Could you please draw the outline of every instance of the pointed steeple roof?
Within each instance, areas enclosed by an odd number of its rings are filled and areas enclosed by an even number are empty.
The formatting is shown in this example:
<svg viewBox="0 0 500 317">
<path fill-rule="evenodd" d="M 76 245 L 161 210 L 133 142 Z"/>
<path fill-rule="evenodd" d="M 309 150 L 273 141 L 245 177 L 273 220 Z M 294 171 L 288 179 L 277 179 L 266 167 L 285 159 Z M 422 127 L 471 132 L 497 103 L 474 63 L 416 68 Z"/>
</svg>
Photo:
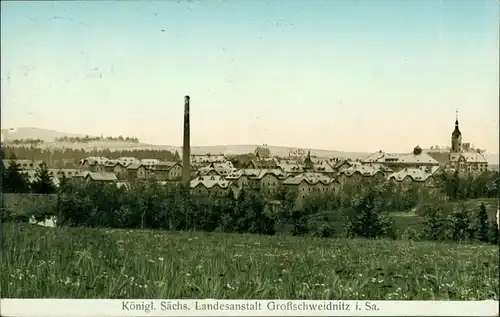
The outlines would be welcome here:
<svg viewBox="0 0 500 317">
<path fill-rule="evenodd" d="M 308 151 L 308 153 L 304 161 L 304 168 L 308 170 L 313 169 L 314 169 L 314 164 L 311 159 L 310 151 Z"/>
<path fill-rule="evenodd" d="M 452 137 L 457 137 L 461 136 L 461 133 L 459 129 L 458 113 L 458 109 L 457 108 L 456 115 L 455 128 L 452 134 Z"/>
</svg>

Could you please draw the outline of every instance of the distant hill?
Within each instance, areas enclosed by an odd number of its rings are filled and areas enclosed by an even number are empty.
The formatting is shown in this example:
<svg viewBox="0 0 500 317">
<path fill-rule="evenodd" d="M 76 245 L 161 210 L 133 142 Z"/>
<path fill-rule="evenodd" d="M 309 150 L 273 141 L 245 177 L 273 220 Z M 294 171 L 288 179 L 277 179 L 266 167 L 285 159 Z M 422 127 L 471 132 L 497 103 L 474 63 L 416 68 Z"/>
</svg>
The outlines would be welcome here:
<svg viewBox="0 0 500 317">
<path fill-rule="evenodd" d="M 26 139 L 39 139 L 45 142 L 54 142 L 56 138 L 65 137 L 63 136 L 72 137 L 84 137 L 84 135 L 74 134 L 44 129 L 28 127 L 24 128 L 2 129 L 1 128 L 2 140 L 3 141 Z"/>
<path fill-rule="evenodd" d="M 157 145 L 119 141 L 100 141 L 85 143 L 55 142 L 55 138 L 68 137 L 84 137 L 85 135 L 74 134 L 50 130 L 35 128 L 19 128 L 15 129 L 2 129 L 2 142 L 6 137 L 6 141 L 18 139 L 40 139 L 44 141 L 40 148 L 64 148 L 83 149 L 87 150 L 96 149 L 124 150 L 143 149 L 149 149 L 177 151 L 182 155 L 182 147 L 169 145 Z M 191 146 L 191 154 L 218 154 L 223 153 L 227 155 L 233 155 L 247 153 L 253 153 L 258 144 L 249 144 L 245 145 L 226 145 L 204 146 Z M 322 157 L 335 157 L 342 158 L 361 159 L 373 153 L 370 152 L 348 152 L 332 150 L 310 149 L 313 156 Z M 288 156 L 290 150 L 298 149 L 294 147 L 278 146 L 269 145 L 268 147 L 273 155 L 283 157 Z M 499 154 L 485 154 L 489 164 L 499 165 Z"/>
<path fill-rule="evenodd" d="M 81 143 L 64 142 L 56 141 L 56 139 L 64 137 L 78 137 L 82 138 L 87 135 L 81 134 L 75 134 L 39 128 L 25 127 L 20 128 L 8 129 L 1 129 L 2 138 L 2 142 L 25 139 L 41 139 L 44 143 L 39 147 L 44 148 L 67 148 L 80 149 L 105 148 L 118 149 L 122 148 L 139 147 L 150 146 L 152 145 L 131 142 L 110 140 Z M 88 135 L 94 137 L 96 136 Z"/>
</svg>

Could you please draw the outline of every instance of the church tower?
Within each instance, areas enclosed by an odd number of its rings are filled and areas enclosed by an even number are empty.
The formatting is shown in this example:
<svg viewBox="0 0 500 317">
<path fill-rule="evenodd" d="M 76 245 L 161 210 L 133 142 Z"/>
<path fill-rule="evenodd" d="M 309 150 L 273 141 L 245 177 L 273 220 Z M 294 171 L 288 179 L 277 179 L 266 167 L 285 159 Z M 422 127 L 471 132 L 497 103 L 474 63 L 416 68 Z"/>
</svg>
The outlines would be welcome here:
<svg viewBox="0 0 500 317">
<path fill-rule="evenodd" d="M 314 170 L 314 163 L 312 161 L 310 151 L 308 151 L 308 153 L 304 161 L 304 171 L 307 172 L 313 172 Z"/>
<path fill-rule="evenodd" d="M 457 109 L 456 115 L 455 128 L 452 134 L 451 141 L 451 152 L 454 153 L 458 153 L 462 152 L 462 137 L 461 133 L 459 129 L 458 115 L 458 111 Z"/>
</svg>

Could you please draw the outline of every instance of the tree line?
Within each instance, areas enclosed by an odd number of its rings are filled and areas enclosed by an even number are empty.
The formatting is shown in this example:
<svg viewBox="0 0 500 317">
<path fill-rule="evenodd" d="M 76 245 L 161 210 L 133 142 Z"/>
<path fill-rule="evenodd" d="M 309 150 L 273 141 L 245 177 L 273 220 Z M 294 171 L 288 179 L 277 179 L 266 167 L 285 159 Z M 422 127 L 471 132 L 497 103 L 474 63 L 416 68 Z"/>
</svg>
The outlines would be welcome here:
<svg viewBox="0 0 500 317">
<path fill-rule="evenodd" d="M 57 149 L 44 149 L 33 147 L 17 147 L 5 146 L 0 149 L 2 159 L 10 159 L 17 158 L 39 160 L 45 161 L 50 168 L 76 168 L 80 160 L 90 156 L 97 156 L 106 157 L 112 159 L 117 159 L 121 157 L 134 157 L 138 159 L 157 159 L 165 161 L 180 161 L 180 155 L 177 150 L 174 152 L 166 150 L 143 149 L 123 150 L 111 150 L 107 149 L 97 150 L 71 149 L 67 148 Z"/>
<path fill-rule="evenodd" d="M 5 142 L 6 144 L 19 145 L 29 145 L 34 147 L 38 146 L 43 143 L 44 143 L 44 140 L 38 139 L 34 139 L 28 138 L 26 139 L 16 139 Z"/>
<path fill-rule="evenodd" d="M 12 161 L 6 169 L 2 163 L 2 180 L 1 185 L 2 193 L 25 193 L 48 194 L 52 194 L 57 192 L 57 189 L 54 177 L 48 167 L 44 162 L 40 167 L 36 169 L 34 181 L 30 181 L 19 165 L 16 161 Z"/>
<path fill-rule="evenodd" d="M 82 143 L 86 143 L 98 141 L 116 141 L 134 143 L 138 143 L 140 142 L 138 138 L 126 136 L 126 137 L 121 136 L 121 135 L 116 137 L 110 136 L 105 136 L 107 137 L 102 136 L 94 137 L 86 135 L 86 136 L 81 137 L 75 136 L 64 136 L 56 138 L 55 139 L 56 142 Z"/>
<path fill-rule="evenodd" d="M 7 193 L 23 193 L 28 192 L 57 195 L 57 203 L 51 206 L 30 211 L 27 216 L 33 216 L 40 220 L 49 216 L 56 216 L 59 224 L 71 226 L 125 228 L 145 228 L 169 230 L 191 230 L 267 234 L 275 234 L 287 227 L 289 233 L 296 236 L 311 235 L 321 237 L 343 236 L 347 237 L 380 238 L 397 238 L 397 230 L 391 212 L 412 207 L 423 201 L 428 201 L 420 215 L 424 222 L 421 230 L 407 229 L 403 236 L 408 239 L 441 241 L 448 240 L 473 240 L 498 243 L 498 227 L 494 219 L 489 218 L 483 203 L 478 210 L 470 210 L 462 203 L 450 213 L 444 213 L 444 196 L 454 187 L 444 182 L 460 182 L 458 187 L 468 188 L 462 192 L 483 197 L 498 197 L 498 182 L 473 182 L 472 190 L 466 179 L 455 179 L 453 175 L 444 177 L 442 185 L 432 192 L 424 192 L 413 189 L 402 191 L 392 183 L 370 183 L 363 186 L 353 186 L 338 196 L 334 194 L 314 194 L 304 200 L 302 204 L 296 204 L 297 192 L 283 187 L 279 193 L 280 206 L 275 209 L 270 207 L 267 199 L 256 189 L 243 189 L 237 197 L 231 193 L 225 197 L 209 198 L 194 197 L 188 194 L 188 189 L 178 184 L 162 185 L 152 182 L 136 182 L 126 186 L 119 187 L 114 184 L 84 183 L 72 183 L 63 178 L 57 188 L 53 184 L 45 164 L 36 171 L 36 181 L 27 186 L 14 164 L 3 171 L 2 192 Z M 449 198 L 453 201 L 463 201 L 464 197 L 460 194 Z M 2 218 L 9 219 L 9 211 L 2 208 Z M 499 174 L 489 176 L 491 181 Z"/>
</svg>

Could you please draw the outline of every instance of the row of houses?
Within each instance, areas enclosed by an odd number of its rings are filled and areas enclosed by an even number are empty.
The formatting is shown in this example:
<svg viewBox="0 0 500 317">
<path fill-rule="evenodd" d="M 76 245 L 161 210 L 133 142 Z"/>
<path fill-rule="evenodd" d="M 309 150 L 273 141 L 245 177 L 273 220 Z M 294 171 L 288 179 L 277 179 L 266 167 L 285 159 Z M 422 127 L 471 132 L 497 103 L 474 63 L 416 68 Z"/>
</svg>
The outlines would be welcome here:
<svg viewBox="0 0 500 317">
<path fill-rule="evenodd" d="M 145 159 L 141 160 L 131 157 L 127 157 L 116 159 L 110 159 L 103 157 L 89 157 L 80 161 L 79 163 L 81 171 L 96 173 L 113 173 L 117 179 L 125 181 L 132 181 L 138 179 L 149 179 L 163 181 L 167 180 L 172 181 L 180 180 L 182 169 L 182 162 L 167 162 L 154 159 Z"/>
<path fill-rule="evenodd" d="M 387 174 L 382 170 L 374 167 L 355 164 L 344 170 L 336 177 L 331 177 L 324 174 L 312 172 L 306 172 L 295 175 L 286 174 L 282 169 L 244 169 L 238 170 L 227 176 L 213 175 L 197 176 L 191 182 L 192 193 L 196 196 L 225 196 L 230 192 L 237 193 L 245 188 L 258 189 L 265 197 L 274 198 L 284 187 L 296 193 L 299 200 L 303 199 L 313 194 L 338 194 L 344 190 L 347 185 L 362 185 L 369 181 L 389 181 L 404 190 L 413 184 L 423 187 L 432 188 L 439 182 L 438 175 L 441 167 L 434 167 L 430 169 L 422 168 L 411 168 Z"/>
<path fill-rule="evenodd" d="M 114 182 L 118 181 L 116 174 L 112 172 L 92 172 L 79 169 L 53 169 L 49 168 L 48 171 L 51 176 L 54 185 L 58 186 L 63 178 L 76 181 L 91 181 Z M 26 180 L 31 183 L 37 180 L 37 169 L 41 168 L 43 164 L 43 161 L 35 161 L 23 159 L 24 160 L 16 160 L 16 162 L 20 167 L 20 173 L 25 176 Z M 4 169 L 9 168 L 13 160 L 2 160 L 1 168 Z"/>
<path fill-rule="evenodd" d="M 219 172 L 213 163 L 205 169 L 206 173 L 198 174 L 191 182 L 191 187 L 195 195 L 225 195 L 230 191 L 236 192 L 246 187 L 260 190 L 265 195 L 272 197 L 283 187 L 293 189 L 298 195 L 299 200 L 313 193 L 339 193 L 348 185 L 361 185 L 371 180 L 380 181 L 388 181 L 404 189 L 414 184 L 426 187 L 435 187 L 439 181 L 438 175 L 443 171 L 438 162 L 423 153 L 416 147 L 413 154 L 401 155 L 399 164 L 392 160 L 387 164 L 379 159 L 368 158 L 361 161 L 333 160 L 333 164 L 328 161 L 314 160 L 308 155 L 303 163 L 288 161 L 281 161 L 274 159 L 252 161 L 246 169 L 233 170 L 230 174 Z"/>
<path fill-rule="evenodd" d="M 273 197 L 284 187 L 295 189 L 299 198 L 304 198 L 312 193 L 339 193 L 348 184 L 362 184 L 368 180 L 389 181 L 402 187 L 414 184 L 431 187 L 436 184 L 436 176 L 442 170 L 438 162 L 424 152 L 417 145 L 412 153 L 399 155 L 388 154 L 381 151 L 375 153 L 363 160 L 355 161 L 339 159 L 322 159 L 311 157 L 310 153 L 301 161 L 286 159 L 281 160 L 274 158 L 251 161 L 247 168 L 236 169 L 231 162 L 220 156 L 195 156 L 192 172 L 191 188 L 194 195 L 211 195 L 218 196 L 225 195 L 230 191 L 237 192 L 246 187 L 260 190 L 266 196 Z M 63 177 L 68 179 L 101 182 L 128 182 L 136 180 L 149 180 L 165 182 L 175 182 L 180 180 L 182 173 L 182 162 L 163 162 L 155 159 L 141 160 L 131 157 L 125 157 L 117 159 L 110 159 L 103 157 L 89 157 L 82 160 L 78 169 L 68 169 L 50 170 L 57 180 Z M 43 162 L 24 160 L 17 161 L 30 179 L 35 177 L 35 169 Z M 4 165 L 8 165 L 8 160 L 4 160 Z"/>
</svg>

